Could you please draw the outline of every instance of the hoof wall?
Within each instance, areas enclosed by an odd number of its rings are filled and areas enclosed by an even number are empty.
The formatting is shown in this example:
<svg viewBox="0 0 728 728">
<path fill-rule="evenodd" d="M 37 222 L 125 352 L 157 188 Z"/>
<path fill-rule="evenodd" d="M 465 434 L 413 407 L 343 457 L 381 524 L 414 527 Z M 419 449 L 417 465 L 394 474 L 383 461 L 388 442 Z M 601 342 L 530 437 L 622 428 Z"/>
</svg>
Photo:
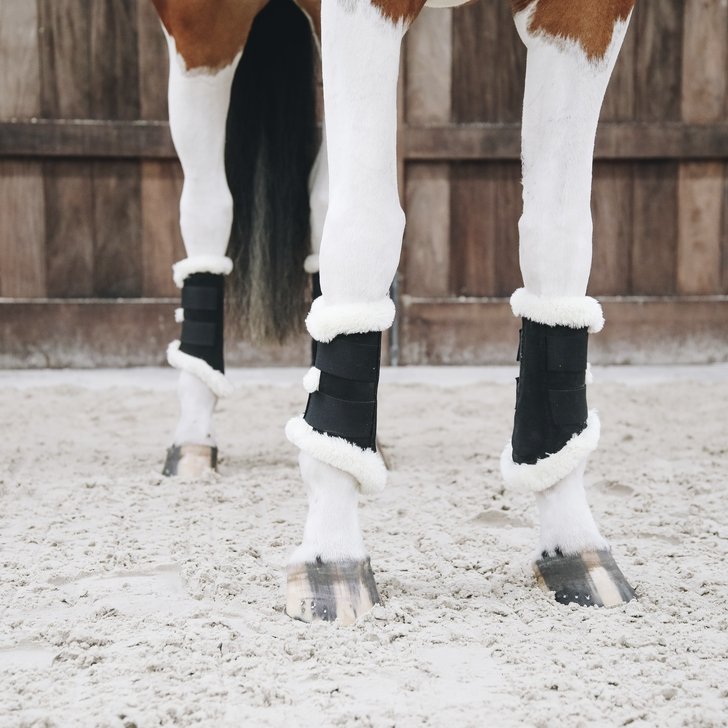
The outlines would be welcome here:
<svg viewBox="0 0 728 728">
<path fill-rule="evenodd" d="M 299 564 L 287 567 L 287 597 L 286 612 L 290 617 L 309 623 L 317 620 L 333 622 L 337 619 L 340 624 L 348 625 L 354 623 L 358 617 L 370 611 L 374 605 L 381 602 L 374 579 L 369 559 L 361 561 L 346 561 L 327 563 L 322 562 Z"/>
<path fill-rule="evenodd" d="M 162 474 L 166 476 L 180 476 L 186 478 L 194 478 L 202 475 L 209 470 L 216 471 L 217 467 L 217 447 L 202 445 L 174 445 L 168 449 Z"/>
<path fill-rule="evenodd" d="M 636 599 L 636 594 L 623 575 L 609 551 L 600 550 L 565 556 L 561 555 L 543 557 L 534 564 L 534 570 L 538 584 L 544 591 L 553 593 L 557 602 L 564 604 L 574 603 L 584 606 L 596 606 L 613 607 Z"/>
</svg>

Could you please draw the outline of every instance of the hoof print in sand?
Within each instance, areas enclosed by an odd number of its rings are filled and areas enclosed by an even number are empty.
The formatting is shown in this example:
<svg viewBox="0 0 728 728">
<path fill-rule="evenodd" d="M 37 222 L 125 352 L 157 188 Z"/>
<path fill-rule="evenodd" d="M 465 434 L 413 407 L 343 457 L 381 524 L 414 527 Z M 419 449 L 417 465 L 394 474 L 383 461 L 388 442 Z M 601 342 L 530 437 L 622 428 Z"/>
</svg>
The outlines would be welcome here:
<svg viewBox="0 0 728 728">
<path fill-rule="evenodd" d="M 546 592 L 554 593 L 556 601 L 563 604 L 575 603 L 584 606 L 599 606 L 612 607 L 628 602 L 636 598 L 636 594 L 625 578 L 608 550 L 597 550 L 579 554 L 546 556 L 536 561 L 533 568 L 539 585 Z"/>
<path fill-rule="evenodd" d="M 217 447 L 202 445 L 174 445 L 168 449 L 162 475 L 167 476 L 180 476 L 184 478 L 194 478 L 202 475 L 209 470 L 216 471 L 218 451 Z"/>
<path fill-rule="evenodd" d="M 360 616 L 370 611 L 374 605 L 381 602 L 374 579 L 369 559 L 359 561 L 321 562 L 298 564 L 287 567 L 287 597 L 286 612 L 290 617 L 306 622 L 318 620 L 332 622 L 336 620 L 343 625 L 352 624 Z"/>
</svg>

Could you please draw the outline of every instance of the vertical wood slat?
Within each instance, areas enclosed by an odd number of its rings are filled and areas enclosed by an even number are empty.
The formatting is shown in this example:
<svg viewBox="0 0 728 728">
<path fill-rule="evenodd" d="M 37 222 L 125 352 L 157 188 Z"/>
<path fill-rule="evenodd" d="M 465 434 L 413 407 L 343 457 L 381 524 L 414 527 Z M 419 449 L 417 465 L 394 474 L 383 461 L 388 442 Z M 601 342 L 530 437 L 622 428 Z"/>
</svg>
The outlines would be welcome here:
<svg viewBox="0 0 728 728">
<path fill-rule="evenodd" d="M 677 185 L 678 165 L 673 163 L 650 162 L 634 164 L 633 231 L 630 292 L 634 294 L 666 295 L 675 293 L 677 245 Z M 639 90 L 635 102 L 635 115 L 637 120 L 679 120 L 681 111 L 682 49 L 682 19 L 685 0 L 670 2 L 638 3 L 635 12 L 637 43 L 635 62 L 635 79 Z"/>
<path fill-rule="evenodd" d="M 725 181 L 725 164 L 718 162 L 708 163 L 684 163 L 680 165 L 678 185 L 678 206 L 677 291 L 682 294 L 702 294 L 717 293 L 722 290 L 722 246 L 721 235 L 722 209 Z M 728 54 L 728 4 L 701 0 L 693 0 L 685 5 L 682 75 L 682 117 L 685 122 L 706 124 L 722 120 L 726 97 Z"/>
<path fill-rule="evenodd" d="M 12 297 L 44 296 L 46 292 L 45 273 L 45 249 L 44 202 L 42 164 L 38 162 L 0 161 L 0 295 Z M 38 116 L 40 112 L 40 75 L 38 45 L 38 20 L 36 4 L 25 0 L 1 0 L 0 5 L 0 120 Z"/>
<path fill-rule="evenodd" d="M 53 297 L 80 297 L 93 295 L 94 246 L 93 185 L 88 165 L 79 161 L 52 160 L 44 163 L 47 294 Z M 42 30 L 40 51 L 41 67 L 41 105 L 43 115 L 49 118 L 88 118 L 90 111 L 89 28 L 88 8 L 82 0 L 38 0 L 39 18 Z"/>
<path fill-rule="evenodd" d="M 93 199 L 93 216 L 95 225 L 94 272 L 94 294 L 103 297 L 133 297 L 142 295 L 143 284 L 142 261 L 140 164 L 134 161 L 107 162 L 93 161 L 91 165 L 94 192 Z M 139 73 L 137 49 L 137 0 L 109 0 L 91 5 L 90 25 L 91 71 L 91 118 L 132 120 L 140 117 Z"/>
<path fill-rule="evenodd" d="M 142 250 L 142 294 L 147 297 L 162 296 L 176 297 L 179 293 L 172 280 L 171 265 L 185 255 L 179 227 L 179 202 L 182 186 L 182 173 L 178 162 L 142 161 L 141 166 L 141 228 Z M 144 119 L 167 119 L 167 109 L 168 53 L 160 23 L 153 6 L 148 0 L 138 0 L 137 7 L 140 115 Z"/>
</svg>

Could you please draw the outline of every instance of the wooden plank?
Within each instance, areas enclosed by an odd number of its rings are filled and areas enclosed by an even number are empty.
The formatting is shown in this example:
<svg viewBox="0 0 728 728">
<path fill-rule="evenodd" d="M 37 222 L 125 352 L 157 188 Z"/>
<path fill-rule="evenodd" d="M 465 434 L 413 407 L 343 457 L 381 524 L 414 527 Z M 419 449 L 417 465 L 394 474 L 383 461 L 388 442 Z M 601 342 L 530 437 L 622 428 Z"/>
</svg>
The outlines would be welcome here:
<svg viewBox="0 0 728 728">
<path fill-rule="evenodd" d="M 186 256 L 179 228 L 179 202 L 182 186 L 182 172 L 178 164 L 171 162 L 144 162 L 142 168 L 142 239 L 143 279 L 142 290 L 144 296 L 178 296 L 179 292 L 172 280 L 171 265 Z"/>
<path fill-rule="evenodd" d="M 633 15 L 607 89 L 600 116 L 602 121 L 629 121 L 634 119 L 636 93 L 635 80 L 636 42 L 638 33 L 636 20 Z"/>
<path fill-rule="evenodd" d="M 141 186 L 139 162 L 129 160 L 116 162 L 95 161 L 91 163 L 93 186 L 93 213 L 95 229 L 94 266 L 94 293 L 98 296 L 140 296 L 142 289 Z M 137 0 L 111 0 L 104 3 L 93 3 L 90 14 L 91 102 L 90 116 L 97 119 L 136 120 L 140 114 L 139 74 L 137 50 Z"/>
<path fill-rule="evenodd" d="M 724 167 L 724 192 L 722 208 L 722 222 L 721 229 L 722 251 L 722 273 L 721 280 L 723 293 L 728 293 L 728 163 Z"/>
<path fill-rule="evenodd" d="M 472 214 L 493 214 L 495 222 L 494 256 L 495 270 L 493 293 L 497 296 L 509 296 L 517 288 L 523 285 L 520 271 L 518 222 L 522 212 L 521 164 L 516 162 L 498 162 L 491 165 L 495 183 L 495 206 L 490 210 L 474 210 Z"/>
<path fill-rule="evenodd" d="M 405 118 L 408 124 L 447 124 L 451 118 L 452 10 L 425 8 L 406 36 L 405 43 Z"/>
<path fill-rule="evenodd" d="M 496 227 L 495 218 L 492 213 L 496 205 L 497 180 L 493 166 L 467 162 L 452 166 L 450 176 L 451 227 L 450 236 L 450 274 L 449 289 L 452 294 L 462 296 L 494 295 L 496 287 L 495 277 Z"/>
<path fill-rule="evenodd" d="M 677 229 L 677 164 L 672 162 L 645 162 L 634 167 L 633 219 L 633 234 L 630 293 L 640 295 L 667 295 L 675 292 L 676 277 Z"/>
<path fill-rule="evenodd" d="M 136 299 L 126 300 L 66 299 L 18 300 L 0 299 L 0 368 L 135 366 L 164 365 L 167 343 L 178 335 L 179 326 L 174 321 L 173 311 L 178 304 L 178 298 L 170 299 Z M 273 345 L 254 347 L 236 338 L 231 330 L 226 332 L 226 365 L 231 366 L 308 365 L 310 355 L 310 341 L 306 334 L 296 337 L 283 346 Z"/>
<path fill-rule="evenodd" d="M 633 226 L 633 168 L 631 164 L 615 162 L 600 162 L 595 165 L 593 181 L 592 210 L 593 218 L 594 240 L 592 271 L 590 279 L 589 292 L 593 295 L 617 295 L 629 293 L 629 288 L 631 277 L 631 259 L 630 254 Z"/>
<path fill-rule="evenodd" d="M 677 258 L 677 292 L 686 295 L 718 293 L 722 290 L 721 270 L 722 254 L 721 230 L 725 179 L 725 167 L 721 162 L 680 164 L 679 183 L 678 237 Z"/>
<path fill-rule="evenodd" d="M 94 233 L 92 209 L 93 189 L 90 171 L 87 165 L 79 161 L 53 160 L 43 164 L 45 201 L 47 296 L 77 296 L 90 295 L 93 290 L 93 261 Z M 43 115 L 52 118 L 85 118 L 90 114 L 89 17 L 87 6 L 79 0 L 39 0 L 38 4 L 41 27 L 41 105 Z"/>
<path fill-rule="evenodd" d="M 91 162 L 94 188 L 93 215 L 95 233 L 93 290 L 96 297 L 135 297 L 141 295 L 143 288 L 140 191 L 139 167 L 135 162 L 125 161 L 112 163 Z"/>
<path fill-rule="evenodd" d="M 494 74 L 496 86 L 496 120 L 504 122 L 520 122 L 522 114 L 523 100 L 525 84 L 526 56 L 526 49 L 517 32 L 513 21 L 510 3 L 497 2 L 498 18 L 496 29 L 496 56 L 491 67 L 480 68 L 481 73 Z"/>
<path fill-rule="evenodd" d="M 407 225 L 405 231 L 405 247 L 407 252 L 404 262 L 403 291 L 418 296 L 445 296 L 449 294 L 450 249 L 450 181 L 449 166 L 445 164 L 418 164 L 408 165 L 406 195 Z"/>
<path fill-rule="evenodd" d="M 0 295 L 25 296 L 45 295 L 44 244 L 45 240 L 42 165 L 37 162 L 2 161 L 0 165 L 0 270 Z M 40 112 L 40 70 L 38 46 L 38 22 L 36 5 L 25 0 L 4 0 L 0 4 L 0 120 L 38 116 Z"/>
<path fill-rule="evenodd" d="M 15 158 L 55 157 L 176 159 L 167 123 L 159 121 L 126 122 L 85 120 L 63 121 L 38 120 L 19 122 L 0 122 L 0 157 Z M 728 122 L 710 124 L 605 122 L 600 124 L 594 158 L 609 160 L 658 160 L 662 159 L 715 160 L 728 158 Z M 518 160 L 520 156 L 520 125 L 509 123 L 471 124 L 455 126 L 403 126 L 400 130 L 400 149 L 407 160 L 425 161 L 496 160 Z"/>
<path fill-rule="evenodd" d="M 714 293 L 722 291 L 722 247 L 721 232 L 725 177 L 723 164 L 719 162 L 707 163 L 688 163 L 680 165 L 678 185 L 678 238 L 677 291 L 686 294 Z M 728 81 L 728 43 L 728 4 L 703 0 L 696 0 L 685 5 L 682 95 L 682 119 L 687 122 L 708 124 L 722 121 Z"/>
<path fill-rule="evenodd" d="M 495 69 L 497 68 L 497 43 L 500 0 L 482 0 L 480 2 L 459 8 L 452 15 L 452 120 L 459 123 L 490 121 L 496 105 L 497 85 Z"/>
<path fill-rule="evenodd" d="M 702 296 L 698 297 L 602 298 L 607 324 L 601 334 L 590 337 L 590 361 L 595 364 L 694 364 L 728 360 L 728 296 Z M 467 365 L 506 364 L 516 366 L 515 359 L 519 321 L 512 316 L 507 299 L 439 299 L 434 301 L 403 296 L 401 363 L 409 365 L 426 364 Z"/>
<path fill-rule="evenodd" d="M 653 122 L 649 123 L 607 122 L 600 125 L 597 136 L 595 158 L 609 160 L 627 159 L 642 160 L 685 159 L 725 159 L 728 155 L 728 123 L 723 122 L 710 125 Z M 407 159 L 423 161 L 470 160 L 512 160 L 520 158 L 520 124 L 472 124 L 457 126 L 404 127 L 400 131 L 402 152 Z"/>
<path fill-rule="evenodd" d="M 636 118 L 640 120 L 680 120 L 682 76 L 682 35 L 685 0 L 672 0 L 668 2 L 655 2 L 637 3 L 635 14 L 637 37 L 637 46 L 635 70 L 638 93 L 635 106 Z"/>
<path fill-rule="evenodd" d="M 152 3 L 148 0 L 137 0 L 137 32 L 139 79 L 140 118 L 147 120 L 168 120 L 167 91 L 169 69 L 169 63 L 167 47 L 159 19 Z"/>
<path fill-rule="evenodd" d="M 682 100 L 681 109 L 683 121 L 694 123 L 710 123 L 720 121 L 724 118 L 728 83 L 728 3 L 714 0 L 691 0 L 684 5 L 684 43 L 682 61 Z"/>
</svg>

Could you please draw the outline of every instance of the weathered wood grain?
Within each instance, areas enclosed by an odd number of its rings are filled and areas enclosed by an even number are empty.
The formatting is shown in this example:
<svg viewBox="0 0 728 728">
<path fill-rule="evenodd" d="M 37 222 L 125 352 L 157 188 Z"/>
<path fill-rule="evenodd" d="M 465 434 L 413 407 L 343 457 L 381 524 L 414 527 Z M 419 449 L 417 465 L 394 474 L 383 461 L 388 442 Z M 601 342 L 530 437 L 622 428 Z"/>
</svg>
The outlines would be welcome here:
<svg viewBox="0 0 728 728">
<path fill-rule="evenodd" d="M 1 161 L 0 166 L 0 296 L 29 296 L 45 294 L 45 253 L 44 204 L 42 166 L 39 162 Z M 38 22 L 36 5 L 25 0 L 4 0 L 0 4 L 0 120 L 34 117 L 40 114 L 40 73 L 37 30 Z"/>
<path fill-rule="evenodd" d="M 677 190 L 677 164 L 672 162 L 653 162 L 634 165 L 633 225 L 630 292 L 639 295 L 667 295 L 675 292 L 676 284 L 677 220 L 676 194 Z"/>
<path fill-rule="evenodd" d="M 182 171 L 177 163 L 148 161 L 142 164 L 142 239 L 143 277 L 142 290 L 144 296 L 178 296 L 179 292 L 172 280 L 171 265 L 185 256 L 179 225 L 179 202 L 182 186 Z"/>
<path fill-rule="evenodd" d="M 449 289 L 452 294 L 463 296 L 481 296 L 494 295 L 496 288 L 495 240 L 497 232 L 495 211 L 497 182 L 493 165 L 483 165 L 469 162 L 451 166 L 450 278 Z"/>
<path fill-rule="evenodd" d="M 685 163 L 680 165 L 678 181 L 678 214 L 677 291 L 686 294 L 714 293 L 722 290 L 722 265 L 723 246 L 721 225 L 723 210 L 725 180 L 725 165 L 720 162 L 705 163 Z M 728 81 L 728 4 L 712 2 L 708 0 L 696 0 L 685 4 L 682 74 L 682 117 L 684 121 L 699 124 L 709 124 L 723 121 Z"/>
<path fill-rule="evenodd" d="M 602 299 L 607 327 L 590 341 L 589 359 L 594 364 L 633 364 L 704 363 L 728 360 L 728 296 L 699 296 L 695 297 L 623 297 Z M 402 339 L 401 362 L 408 365 L 423 364 L 471 365 L 486 362 L 494 364 L 511 364 L 516 369 L 515 357 L 517 348 L 518 322 L 512 315 L 507 299 L 420 299 L 402 296 Z"/>
<path fill-rule="evenodd" d="M 425 8 L 412 27 L 405 40 L 405 76 L 404 83 L 405 105 L 404 119 L 410 124 L 445 124 L 450 122 L 451 116 L 452 77 L 451 73 L 452 57 L 452 10 Z"/>
<path fill-rule="evenodd" d="M 94 293 L 98 296 L 117 296 L 132 297 L 141 295 L 142 285 L 141 185 L 139 163 L 135 161 L 109 162 L 94 161 L 91 165 L 93 185 L 93 213 L 95 229 L 94 266 Z M 90 17 L 91 99 L 90 118 L 103 119 L 136 120 L 140 115 L 139 70 L 138 64 L 136 0 L 112 0 L 92 5 Z"/>
<path fill-rule="evenodd" d="M 407 171 L 406 206 L 408 217 L 405 233 L 405 245 L 407 252 L 404 268 L 403 287 L 414 296 L 447 296 L 449 291 L 450 251 L 450 182 L 449 165 L 410 164 Z"/>
<path fill-rule="evenodd" d="M 633 165 L 628 163 L 610 162 L 600 162 L 595 165 L 593 183 L 592 208 L 594 236 L 593 262 L 589 286 L 589 292 L 593 295 L 621 295 L 628 294 L 631 277 L 631 258 L 630 253 L 633 230 Z"/>
<path fill-rule="evenodd" d="M 88 163 L 60 159 L 45 162 L 43 166 L 45 202 L 47 296 L 90 296 L 93 292 L 94 251 L 93 188 Z M 41 33 L 40 57 L 41 61 L 41 104 L 43 116 L 55 119 L 86 119 L 90 112 L 89 16 L 86 4 L 78 0 L 40 0 L 38 4 Z"/>
</svg>

